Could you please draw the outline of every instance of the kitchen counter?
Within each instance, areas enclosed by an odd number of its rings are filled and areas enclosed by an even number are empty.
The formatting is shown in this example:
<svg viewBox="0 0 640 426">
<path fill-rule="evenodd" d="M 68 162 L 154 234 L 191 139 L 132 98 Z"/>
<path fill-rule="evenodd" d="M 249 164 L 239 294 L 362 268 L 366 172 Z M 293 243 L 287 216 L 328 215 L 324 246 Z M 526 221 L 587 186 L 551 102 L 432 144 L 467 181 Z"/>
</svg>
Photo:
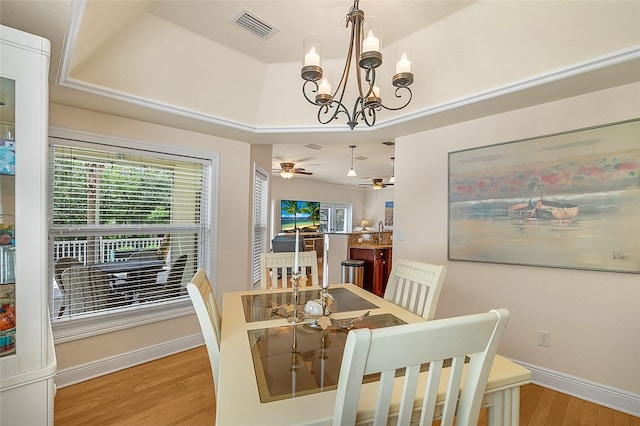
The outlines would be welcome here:
<svg viewBox="0 0 640 426">
<path fill-rule="evenodd" d="M 393 232 L 389 230 L 379 232 L 375 231 L 355 232 L 349 234 L 349 248 L 365 248 L 378 249 L 391 248 L 393 239 Z"/>
<path fill-rule="evenodd" d="M 374 250 L 377 249 L 388 249 L 392 248 L 392 244 L 382 243 L 381 244 L 370 242 L 355 242 L 357 243 L 350 244 L 350 248 L 372 249 Z"/>
</svg>

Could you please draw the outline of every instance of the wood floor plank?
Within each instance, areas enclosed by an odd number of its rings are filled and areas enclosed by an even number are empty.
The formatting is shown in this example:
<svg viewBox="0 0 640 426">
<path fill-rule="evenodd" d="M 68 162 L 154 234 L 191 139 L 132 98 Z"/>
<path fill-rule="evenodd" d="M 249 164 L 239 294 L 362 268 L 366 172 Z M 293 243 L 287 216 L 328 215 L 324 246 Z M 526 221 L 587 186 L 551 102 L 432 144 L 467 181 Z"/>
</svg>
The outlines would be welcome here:
<svg viewBox="0 0 640 426">
<path fill-rule="evenodd" d="M 567 405 L 565 414 L 561 426 L 579 426 L 580 416 L 581 410 L 583 405 L 583 401 L 577 398 L 570 397 Z"/>
<path fill-rule="evenodd" d="M 613 423 L 612 421 L 613 426 L 630 426 L 631 421 L 630 416 L 624 413 L 617 411 L 614 410 L 612 414 L 613 414 Z"/>
<path fill-rule="evenodd" d="M 599 426 L 613 426 L 613 410 L 607 407 L 598 406 L 596 412 L 596 424 Z"/>
<path fill-rule="evenodd" d="M 585 401 L 582 408 L 580 418 L 579 426 L 596 426 L 596 419 L 597 405 L 587 401 Z"/>
<path fill-rule="evenodd" d="M 524 426 L 533 425 L 531 419 L 537 407 L 543 391 L 545 389 L 540 386 L 534 384 L 530 384 L 523 387 L 521 394 L 520 421 L 520 425 Z"/>
<path fill-rule="evenodd" d="M 529 424 L 534 425 L 545 425 L 546 419 L 548 418 L 551 407 L 556 394 L 555 392 L 545 388 L 543 388 L 542 394 L 539 400 L 534 412 L 532 416 Z"/>
<path fill-rule="evenodd" d="M 547 416 L 545 423 L 546 426 L 557 426 L 563 423 L 570 397 L 568 395 L 556 392 L 551 391 L 554 395 L 553 401 Z"/>
</svg>

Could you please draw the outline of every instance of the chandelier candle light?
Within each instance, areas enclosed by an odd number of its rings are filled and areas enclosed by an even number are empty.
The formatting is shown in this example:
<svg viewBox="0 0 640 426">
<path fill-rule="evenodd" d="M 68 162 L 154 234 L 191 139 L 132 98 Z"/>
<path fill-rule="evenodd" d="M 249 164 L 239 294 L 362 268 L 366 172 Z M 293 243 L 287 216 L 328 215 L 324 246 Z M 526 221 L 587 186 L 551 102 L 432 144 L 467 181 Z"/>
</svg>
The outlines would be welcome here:
<svg viewBox="0 0 640 426">
<path fill-rule="evenodd" d="M 395 108 L 385 106 L 382 102 L 379 88 L 376 84 L 376 69 L 383 63 L 380 48 L 379 30 L 372 24 L 364 39 L 364 11 L 359 9 L 359 0 L 355 0 L 346 17 L 346 28 L 351 24 L 351 32 L 348 52 L 341 78 L 333 93 L 330 76 L 321 68 L 321 43 L 319 38 L 312 36 L 305 38 L 303 45 L 304 58 L 301 76 L 304 81 L 303 94 L 307 101 L 318 107 L 318 121 L 322 124 L 328 124 L 342 113 L 348 118 L 347 124 L 353 130 L 360 120 L 368 126 L 373 126 L 376 121 L 376 112 L 383 108 L 387 110 L 400 110 L 407 106 L 413 97 L 410 87 L 414 79 L 411 69 L 411 63 L 406 52 L 399 51 L 400 57 L 396 64 L 395 73 L 392 79 L 396 98 L 408 97 L 403 105 Z M 343 100 L 348 82 L 352 59 L 354 55 L 359 65 L 354 67 L 357 81 L 358 96 L 350 113 Z"/>
</svg>

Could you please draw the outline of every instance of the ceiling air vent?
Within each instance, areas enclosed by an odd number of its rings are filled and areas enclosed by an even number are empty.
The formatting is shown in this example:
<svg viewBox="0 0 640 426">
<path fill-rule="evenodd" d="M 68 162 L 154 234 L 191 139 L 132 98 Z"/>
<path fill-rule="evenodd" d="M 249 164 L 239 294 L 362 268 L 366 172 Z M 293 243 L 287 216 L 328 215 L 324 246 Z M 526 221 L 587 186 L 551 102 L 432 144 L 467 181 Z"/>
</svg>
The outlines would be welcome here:
<svg viewBox="0 0 640 426">
<path fill-rule="evenodd" d="M 316 144 L 308 144 L 304 146 L 306 147 L 313 150 L 320 150 L 325 149 L 321 146 Z"/>
<path fill-rule="evenodd" d="M 280 30 L 256 15 L 244 9 L 235 20 L 234 23 L 247 31 L 263 40 L 267 40 Z"/>
</svg>

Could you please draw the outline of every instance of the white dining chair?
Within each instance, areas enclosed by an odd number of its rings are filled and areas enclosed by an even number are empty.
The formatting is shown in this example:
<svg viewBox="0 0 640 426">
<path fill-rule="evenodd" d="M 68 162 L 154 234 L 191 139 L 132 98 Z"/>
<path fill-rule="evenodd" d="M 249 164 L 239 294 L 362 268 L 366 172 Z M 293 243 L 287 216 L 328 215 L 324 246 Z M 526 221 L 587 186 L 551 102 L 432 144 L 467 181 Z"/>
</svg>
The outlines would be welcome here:
<svg viewBox="0 0 640 426">
<path fill-rule="evenodd" d="M 261 278 L 260 283 L 262 289 L 267 289 L 286 288 L 291 286 L 290 280 L 291 276 L 291 271 L 294 265 L 295 257 L 295 252 L 280 252 L 278 253 L 271 252 L 267 253 L 261 253 Z M 302 276 L 299 282 L 300 286 L 307 286 L 310 278 L 311 285 L 315 286 L 319 285 L 317 256 L 315 251 L 304 251 L 299 253 L 299 266 L 301 269 Z"/>
<path fill-rule="evenodd" d="M 218 388 L 220 356 L 221 325 L 222 319 L 211 283 L 203 269 L 199 269 L 191 280 L 187 285 L 187 290 L 193 305 L 201 328 L 208 354 L 212 371 L 214 384 L 214 390 L 216 397 L 218 394 Z"/>
<path fill-rule="evenodd" d="M 352 425 L 359 421 L 369 421 L 373 418 L 373 425 L 388 425 L 392 419 L 400 426 L 419 421 L 419 425 L 430 425 L 440 412 L 435 410 L 440 388 L 445 392 L 442 404 L 441 425 L 471 426 L 477 423 L 485 388 L 498 345 L 509 318 L 509 311 L 504 308 L 484 313 L 371 330 L 364 328 L 350 331 L 347 337 L 338 381 L 333 425 Z M 358 410 L 364 376 L 380 372 L 380 377 L 374 409 L 362 412 Z M 429 363 L 428 373 L 420 373 L 421 365 Z M 396 378 L 396 369 L 405 368 L 403 375 Z M 402 391 L 392 393 L 395 381 L 397 389 Z M 451 364 L 448 369 L 444 364 L 450 360 Z M 448 385 L 439 386 L 442 379 Z"/>
<path fill-rule="evenodd" d="M 447 270 L 445 265 L 434 265 L 417 261 L 399 258 L 393 260 L 392 270 L 389 276 L 384 294 L 385 299 L 431 321 L 435 316 L 438 301 Z"/>
</svg>

